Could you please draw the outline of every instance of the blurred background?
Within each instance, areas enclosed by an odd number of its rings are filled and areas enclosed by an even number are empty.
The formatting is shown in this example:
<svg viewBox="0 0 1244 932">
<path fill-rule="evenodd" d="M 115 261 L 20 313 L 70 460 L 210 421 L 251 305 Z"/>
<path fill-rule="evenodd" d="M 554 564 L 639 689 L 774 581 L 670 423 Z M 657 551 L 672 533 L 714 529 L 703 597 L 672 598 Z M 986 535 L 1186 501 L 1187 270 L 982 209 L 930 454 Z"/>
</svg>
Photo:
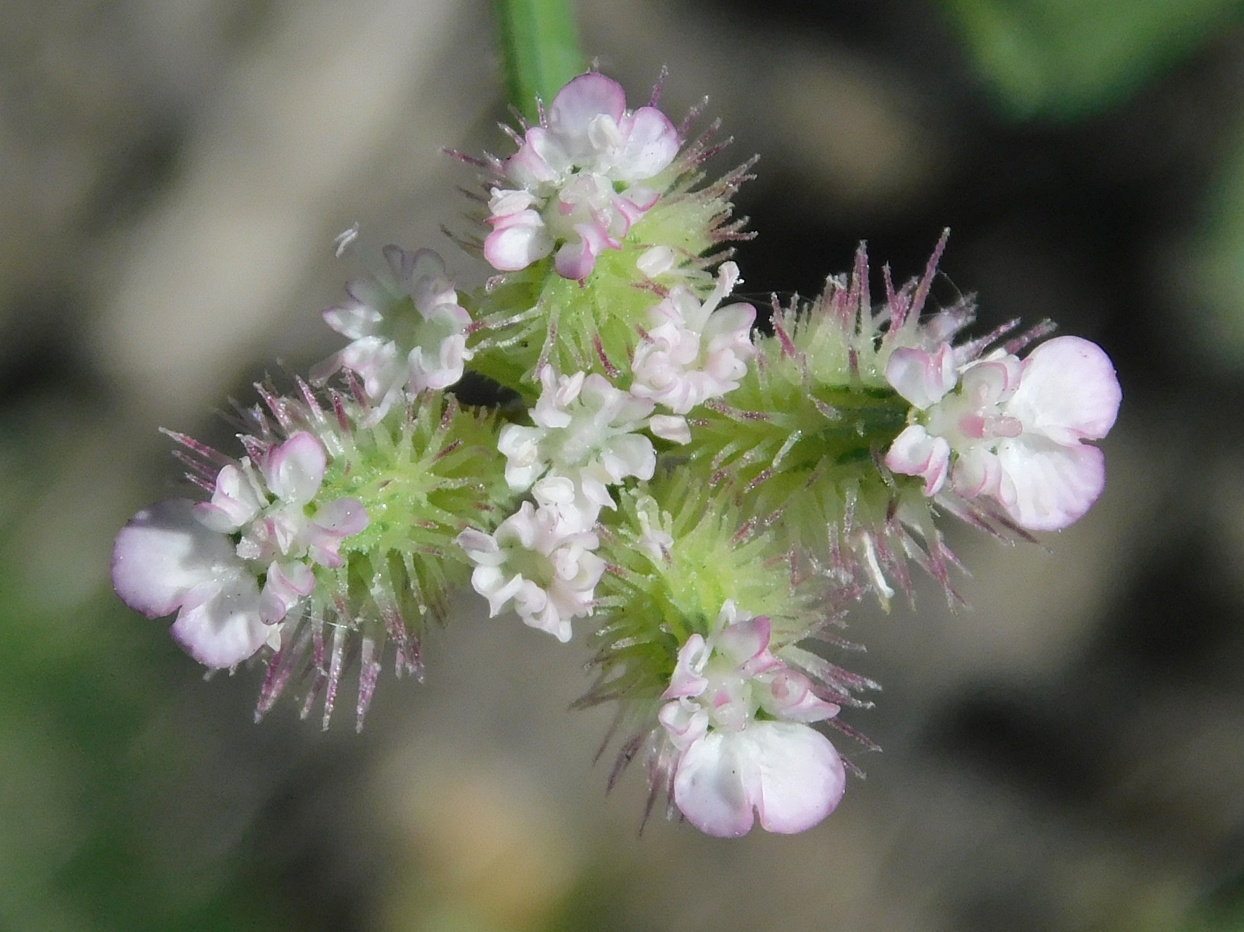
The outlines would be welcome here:
<svg viewBox="0 0 1244 932">
<path fill-rule="evenodd" d="M 484 0 L 9 0 L 0 30 L 0 925 L 5 930 L 812 930 L 1223 930 L 1244 928 L 1244 9 L 1239 0 L 880 0 L 868 2 L 582 0 L 584 45 L 640 104 L 665 65 L 664 107 L 677 117 L 706 94 L 735 142 L 716 169 L 762 154 L 739 205 L 759 237 L 738 251 L 748 293 L 816 294 L 826 274 L 846 270 L 859 240 L 901 280 L 920 272 L 943 227 L 953 229 L 935 295 L 978 292 L 984 327 L 1020 315 L 1102 342 L 1118 365 L 1125 405 L 1107 449 L 1109 488 L 1084 521 L 1038 546 L 1008 547 L 953 528 L 971 611 L 952 614 L 933 585 L 886 616 L 867 604 L 852 613 L 850 634 L 869 648 L 848 665 L 885 685 L 876 706 L 846 719 L 885 747 L 881 754 L 843 747 L 867 773 L 825 823 L 802 836 L 720 841 L 657 818 L 638 836 L 644 785 L 637 771 L 606 797 L 607 765 L 592 761 L 610 714 L 565 711 L 585 687 L 584 650 L 483 615 L 469 599 L 426 645 L 427 682 L 383 680 L 362 736 L 342 716 L 328 734 L 284 705 L 253 726 L 258 668 L 206 680 L 155 623 L 124 609 L 107 588 L 111 537 L 137 508 L 182 488 L 161 425 L 227 445 L 230 433 L 217 414 L 280 361 L 302 371 L 337 345 L 319 317 L 358 268 L 332 257 L 332 237 L 357 220 L 368 243 L 438 247 L 465 284 L 485 273 L 447 240 L 475 178 L 439 148 L 505 151 L 501 89 Z"/>
</svg>

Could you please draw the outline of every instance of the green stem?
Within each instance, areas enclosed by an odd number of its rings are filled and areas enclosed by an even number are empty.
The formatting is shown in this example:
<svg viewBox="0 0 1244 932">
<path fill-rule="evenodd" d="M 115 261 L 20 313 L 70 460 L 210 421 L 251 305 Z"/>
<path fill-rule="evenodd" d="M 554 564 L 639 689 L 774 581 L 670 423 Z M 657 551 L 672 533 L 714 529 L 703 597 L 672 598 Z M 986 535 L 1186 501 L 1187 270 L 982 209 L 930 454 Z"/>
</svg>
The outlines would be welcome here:
<svg viewBox="0 0 1244 932">
<path fill-rule="evenodd" d="M 575 76 L 586 70 L 586 61 L 580 46 L 572 8 L 572 0 L 494 0 L 494 5 L 510 101 L 527 118 L 534 121 L 538 115 L 536 100 L 551 101 L 557 90 Z"/>
</svg>

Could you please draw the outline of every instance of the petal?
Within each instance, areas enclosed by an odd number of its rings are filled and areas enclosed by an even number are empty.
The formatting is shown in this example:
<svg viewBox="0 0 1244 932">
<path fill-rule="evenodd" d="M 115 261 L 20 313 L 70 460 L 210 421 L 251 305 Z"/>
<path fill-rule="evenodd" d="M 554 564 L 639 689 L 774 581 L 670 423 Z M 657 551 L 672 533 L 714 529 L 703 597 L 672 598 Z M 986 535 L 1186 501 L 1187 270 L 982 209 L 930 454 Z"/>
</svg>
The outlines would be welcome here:
<svg viewBox="0 0 1244 932">
<path fill-rule="evenodd" d="M 221 468 L 217 476 L 211 502 L 195 508 L 201 520 L 211 528 L 223 532 L 230 532 L 239 528 L 251 521 L 267 503 L 255 486 L 254 477 L 250 470 L 230 464 Z"/>
<path fill-rule="evenodd" d="M 967 366 L 960 376 L 961 394 L 971 400 L 973 408 L 979 411 L 1002 403 L 1013 395 L 1021 381 L 1022 365 L 1016 356 L 1005 354 L 997 358 L 982 360 Z"/>
<path fill-rule="evenodd" d="M 917 348 L 902 347 L 895 349 L 887 363 L 885 375 L 888 382 L 902 397 L 921 410 L 929 408 L 953 389 L 957 380 L 953 358 L 953 351 L 948 343 L 942 343 L 933 354 Z"/>
<path fill-rule="evenodd" d="M 282 501 L 292 504 L 305 504 L 311 501 L 319 490 L 327 465 L 327 455 L 323 446 L 315 436 L 303 430 L 270 451 L 262 468 L 269 490 Z"/>
<path fill-rule="evenodd" d="M 841 709 L 838 705 L 825 701 L 816 695 L 808 677 L 794 670 L 785 669 L 773 676 L 768 685 L 769 699 L 762 698 L 762 706 L 774 716 L 788 722 L 805 723 L 820 721 L 836 716 Z"/>
<path fill-rule="evenodd" d="M 714 641 L 714 652 L 726 656 L 738 669 L 746 668 L 744 676 L 750 676 L 772 666 L 774 659 L 768 649 L 771 637 L 771 621 L 766 615 L 733 621 L 721 628 Z"/>
<path fill-rule="evenodd" d="M 1105 482 L 1104 456 L 1098 448 L 1087 445 L 1064 446 L 1025 437 L 1002 445 L 998 452 L 1004 474 L 1009 483 L 1003 482 L 1002 504 L 1016 523 L 1030 530 L 1059 530 L 1077 521 L 1099 497 Z"/>
<path fill-rule="evenodd" d="M 495 229 L 485 238 L 484 255 L 491 266 L 501 271 L 519 271 L 552 253 L 553 243 L 539 214 L 533 210 L 525 210 L 515 214 L 489 220 Z"/>
<path fill-rule="evenodd" d="M 944 438 L 931 435 L 925 428 L 919 425 L 910 425 L 895 439 L 885 457 L 885 465 L 895 473 L 923 478 L 925 482 L 924 494 L 931 497 L 942 488 L 949 468 L 950 446 Z"/>
<path fill-rule="evenodd" d="M 524 141 L 517 152 L 505 161 L 503 171 L 506 177 L 524 188 L 535 190 L 546 184 L 556 184 L 570 165 L 570 160 L 559 139 L 542 127 L 534 126 L 527 130 Z"/>
<path fill-rule="evenodd" d="M 326 309 L 322 314 L 324 321 L 336 332 L 353 340 L 374 334 L 378 326 L 383 320 L 383 315 L 374 308 L 358 302 L 354 302 L 349 304 Z"/>
<path fill-rule="evenodd" d="M 504 560 L 494 537 L 472 527 L 468 527 L 459 534 L 455 541 L 467 554 L 474 562 L 486 565 L 497 565 Z"/>
<path fill-rule="evenodd" d="M 274 562 L 270 565 L 264 587 L 260 595 L 259 603 L 261 620 L 267 625 L 272 625 L 282 620 L 291 608 L 315 589 L 315 579 L 313 573 L 309 567 L 299 561 L 288 561 L 284 563 Z"/>
<path fill-rule="evenodd" d="M 190 593 L 171 630 L 173 637 L 191 656 L 208 667 L 217 669 L 232 667 L 251 656 L 263 646 L 271 630 L 260 618 L 260 594 L 255 578 L 240 568 L 236 572 L 208 583 Z"/>
<path fill-rule="evenodd" d="M 673 249 L 668 246 L 653 246 L 647 250 L 637 259 L 636 264 L 640 271 L 649 278 L 654 278 L 672 269 L 676 262 L 677 256 Z"/>
<path fill-rule="evenodd" d="M 690 425 L 684 416 L 653 415 L 649 423 L 649 428 L 655 436 L 677 444 L 688 444 L 691 440 Z"/>
<path fill-rule="evenodd" d="M 1023 362 L 1023 374 L 1019 387 L 1007 406 L 1007 413 L 1020 418 L 1026 429 L 1043 434 L 1058 443 L 1067 444 L 1083 439 L 1099 439 L 1105 436 L 1114 424 L 1121 399 L 1121 389 L 1111 361 L 1102 349 L 1092 342 L 1076 337 L 1057 337 L 1036 347 Z"/>
<path fill-rule="evenodd" d="M 671 678 L 670 686 L 662 693 L 660 699 L 674 699 L 682 697 L 693 697 L 701 695 L 709 683 L 701 674 L 706 661 L 708 653 L 703 635 L 696 633 L 691 635 L 678 652 L 675 670 Z"/>
<path fill-rule="evenodd" d="M 567 83 L 556 95 L 548 113 L 548 127 L 554 134 L 576 136 L 586 133 L 592 120 L 602 114 L 607 115 L 617 122 L 621 120 L 625 112 L 625 93 L 621 85 L 601 73 L 591 72 L 579 76 Z"/>
<path fill-rule="evenodd" d="M 457 295 L 442 258 L 433 250 L 424 248 L 418 250 L 411 256 L 410 293 L 419 311 L 426 316 L 431 309 L 440 305 L 456 305 Z"/>
<path fill-rule="evenodd" d="M 624 137 L 623 145 L 615 155 L 616 166 L 612 174 L 620 180 L 635 181 L 650 178 L 667 168 L 677 155 L 681 142 L 677 130 L 666 115 L 656 108 L 644 106 L 628 117 L 623 118 L 620 128 Z"/>
<path fill-rule="evenodd" d="M 616 483 L 629 476 L 633 476 L 644 480 L 651 479 L 654 474 L 656 462 L 655 450 L 650 439 L 640 434 L 623 434 L 612 437 L 601 450 L 600 462 L 608 476 Z"/>
<path fill-rule="evenodd" d="M 596 259 L 605 242 L 605 235 L 596 227 L 590 224 L 582 224 L 574 228 L 581 235 L 578 241 L 567 241 L 557 252 L 555 258 L 555 268 L 558 274 L 564 278 L 581 282 L 591 274 L 595 267 Z"/>
<path fill-rule="evenodd" d="M 836 808 L 845 790 L 846 774 L 840 757 L 825 735 L 806 725 L 777 722 L 756 722 L 736 737 L 742 748 L 739 754 L 751 764 L 747 789 L 749 801 L 756 806 L 762 827 L 771 832 L 787 834 L 801 832 L 817 824 Z"/>
<path fill-rule="evenodd" d="M 955 492 L 964 498 L 971 498 L 982 495 L 1001 497 L 1004 470 L 998 455 L 987 449 L 976 447 L 963 452 L 957 459 L 952 470 L 952 486 Z"/>
<path fill-rule="evenodd" d="M 712 731 L 686 748 L 678 762 L 674 782 L 674 802 L 688 821 L 705 833 L 720 837 L 738 837 L 747 833 L 754 823 L 753 804 L 744 789 L 745 771 L 751 769 L 751 763 L 739 755 L 740 748 L 746 753 L 752 749 L 738 741 L 740 734 Z"/>
<path fill-rule="evenodd" d="M 172 498 L 137 513 L 117 535 L 112 562 L 112 583 L 119 597 L 133 609 L 153 618 L 169 614 L 178 608 L 190 590 L 214 579 L 225 569 L 239 565 L 232 542 L 226 535 L 209 529 L 195 517 L 194 502 Z"/>
<path fill-rule="evenodd" d="M 317 511 L 314 520 L 315 524 L 340 538 L 351 536 L 365 530 L 369 523 L 369 517 L 365 507 L 360 500 L 353 498 L 342 498 L 327 504 Z"/>
<path fill-rule="evenodd" d="M 708 714 L 696 704 L 684 700 L 669 702 L 662 706 L 658 713 L 658 720 L 666 730 L 672 743 L 681 751 L 703 738 L 707 732 L 709 723 Z"/>
</svg>

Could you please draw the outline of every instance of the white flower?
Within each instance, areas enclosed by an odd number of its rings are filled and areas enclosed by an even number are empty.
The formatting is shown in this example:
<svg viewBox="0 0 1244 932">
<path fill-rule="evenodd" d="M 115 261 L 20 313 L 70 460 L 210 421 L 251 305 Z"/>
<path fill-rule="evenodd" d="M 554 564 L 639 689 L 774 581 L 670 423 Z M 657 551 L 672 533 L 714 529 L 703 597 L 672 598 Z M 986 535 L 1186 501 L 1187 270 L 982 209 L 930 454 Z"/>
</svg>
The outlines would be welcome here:
<svg viewBox="0 0 1244 932">
<path fill-rule="evenodd" d="M 816 696 L 807 676 L 789 667 L 769 650 L 771 632 L 769 619 L 741 613 L 731 599 L 725 603 L 710 637 L 693 634 L 679 651 L 676 669 L 662 698 L 668 700 L 658 717 L 679 754 L 674 777 L 674 802 L 689 821 L 707 834 L 734 837 L 748 833 L 757 816 L 766 831 L 796 833 L 815 825 L 837 806 L 845 788 L 845 768 L 831 742 L 809 724 L 835 716 L 839 707 Z"/>
<path fill-rule="evenodd" d="M 180 499 L 164 501 L 136 515 L 117 536 L 113 560 L 113 585 L 126 604 L 152 617 L 179 612 L 171 633 L 189 653 L 210 668 L 232 667 L 267 644 L 275 648 L 280 644 L 280 624 L 293 608 L 315 589 L 313 562 L 331 568 L 342 564 L 338 550 L 343 539 L 364 529 L 369 521 L 363 504 L 354 498 L 341 498 L 318 508 L 312 517 L 306 511 L 319 493 L 328 460 L 322 444 L 312 435 L 302 431 L 268 450 L 256 468 L 249 459 L 221 468 L 210 503 L 196 503 Z"/>
<path fill-rule="evenodd" d="M 260 606 L 260 590 L 254 575 L 237 555 L 233 543 L 226 534 L 209 529 L 196 517 L 193 502 L 181 499 L 166 500 L 136 514 L 117 536 L 112 563 L 112 581 L 117 593 L 130 607 L 154 618 L 178 612 L 171 631 L 174 637 L 196 660 L 211 668 L 231 668 L 260 649 L 276 629 L 262 622 Z"/>
<path fill-rule="evenodd" d="M 1022 360 L 1010 354 L 995 354 L 956 368 L 952 348 L 944 343 L 931 352 L 914 348 L 896 348 L 887 365 L 886 378 L 897 392 L 914 405 L 913 422 L 892 442 L 885 464 L 895 472 L 924 478 L 926 495 L 936 495 L 948 482 L 955 493 L 965 498 L 985 496 L 995 499 L 1018 525 L 1033 530 L 1058 530 L 1071 524 L 1086 512 L 1105 487 L 1104 459 L 1100 450 L 1082 441 L 1102 439 L 1114 424 L 1122 394 L 1111 361 L 1097 345 L 1076 337 L 1060 337 L 1041 344 Z"/>
<path fill-rule="evenodd" d="M 755 351 L 750 334 L 756 311 L 751 305 L 737 304 L 718 309 L 720 301 L 731 292 L 738 279 L 738 268 L 732 261 L 721 265 L 716 286 L 702 304 L 690 289 L 679 285 L 648 313 L 652 326 L 636 349 L 632 363 L 633 378 L 632 393 L 665 406 L 676 414 L 684 415 L 707 400 L 722 396 L 737 388 Z"/>
<path fill-rule="evenodd" d="M 528 128 L 519 150 L 501 167 L 505 183 L 491 190 L 489 222 L 493 229 L 485 240 L 484 255 L 494 267 L 507 272 L 522 269 L 556 251 L 555 268 L 562 277 L 582 280 L 592 272 L 597 257 L 604 249 L 617 249 L 633 224 L 657 202 L 661 193 L 642 184 L 668 168 L 682 143 L 675 128 L 665 115 L 651 106 L 627 111 L 624 91 L 616 82 L 596 72 L 577 76 L 557 93 L 542 124 Z"/>
<path fill-rule="evenodd" d="M 555 510 L 536 507 L 525 501 L 517 513 L 506 519 L 492 536 L 470 528 L 459 534 L 458 542 L 476 566 L 472 574 L 472 587 L 489 601 L 491 618 L 511 606 L 526 625 L 546 631 L 564 642 L 570 640 L 572 619 L 593 614 L 595 587 L 604 572 L 605 564 L 594 552 L 599 542 L 596 534 L 564 525 Z"/>
<path fill-rule="evenodd" d="M 353 341 L 314 372 L 317 379 L 325 378 L 340 367 L 357 373 L 369 398 L 378 404 L 379 417 L 408 391 L 412 394 L 447 388 L 460 380 L 471 353 L 465 342 L 472 319 L 460 304 L 440 256 L 426 248 L 411 254 L 393 245 L 383 250 L 391 272 L 386 278 L 351 282 L 347 287 L 350 302 L 324 311 L 324 318 L 331 328 Z"/>
<path fill-rule="evenodd" d="M 573 483 L 586 526 L 592 525 L 601 508 L 615 506 L 607 487 L 621 482 L 625 477 L 652 478 L 657 460 L 652 442 L 640 432 L 654 405 L 613 387 L 601 374 L 559 376 L 547 365 L 540 372 L 543 391 L 531 413 L 535 426 L 507 425 L 499 434 L 498 449 L 507 459 L 505 474 L 510 488 L 522 492 L 543 476 L 567 478 Z"/>
</svg>

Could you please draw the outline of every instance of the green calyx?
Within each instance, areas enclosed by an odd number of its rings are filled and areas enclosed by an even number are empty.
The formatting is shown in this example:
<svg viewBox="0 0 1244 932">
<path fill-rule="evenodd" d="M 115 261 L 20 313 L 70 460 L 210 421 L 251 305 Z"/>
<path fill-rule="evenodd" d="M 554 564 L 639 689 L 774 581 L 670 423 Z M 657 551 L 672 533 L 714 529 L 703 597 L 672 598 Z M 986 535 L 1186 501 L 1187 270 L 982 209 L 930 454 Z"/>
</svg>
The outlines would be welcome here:
<svg viewBox="0 0 1244 932">
<path fill-rule="evenodd" d="M 341 433 L 342 453 L 332 456 L 320 493 L 321 502 L 346 497 L 360 499 L 368 513 L 368 527 L 341 542 L 342 567 L 316 567 L 317 585 L 313 598 L 340 611 L 344 605 L 352 612 L 361 606 L 378 605 L 381 614 L 398 616 L 409 626 L 422 622 L 428 615 L 443 617 L 449 592 L 468 583 L 470 564 L 455 539 L 468 524 L 491 532 L 510 510 L 514 497 L 504 481 L 503 463 L 496 456 L 497 419 L 491 414 L 461 407 L 451 395 L 430 391 L 406 406 L 394 408 L 378 424 Z"/>
<path fill-rule="evenodd" d="M 601 555 L 610 567 L 598 588 L 598 606 L 608 620 L 595 635 L 601 678 L 590 697 L 596 699 L 629 697 L 655 699 L 668 685 L 679 649 L 692 634 L 709 635 L 726 601 L 732 599 L 746 613 L 771 617 L 775 646 L 803 638 L 821 618 L 812 608 L 811 594 L 795 584 L 790 553 L 756 522 L 746 522 L 731 487 L 710 488 L 687 471 L 677 468 L 620 495 L 618 510 L 607 517 L 601 533 Z"/>
<path fill-rule="evenodd" d="M 706 270 L 726 256 L 712 252 L 721 242 L 732 208 L 731 197 L 740 180 L 738 171 L 717 184 L 694 192 L 687 189 L 700 180 L 699 173 L 683 169 L 667 180 L 653 179 L 651 185 L 670 189 L 631 229 L 617 249 L 606 249 L 597 257 L 593 271 L 581 282 L 558 275 L 552 255 L 521 271 L 500 275 L 473 299 L 471 313 L 484 324 L 470 368 L 534 400 L 537 368 L 547 363 L 560 373 L 595 372 L 614 378 L 629 371 L 630 360 L 643 330 L 651 326 L 647 312 L 675 285 L 690 287 L 702 298 L 710 292 L 714 281 Z M 640 261 L 657 245 L 673 251 L 673 266 L 650 277 L 641 270 Z"/>
</svg>

